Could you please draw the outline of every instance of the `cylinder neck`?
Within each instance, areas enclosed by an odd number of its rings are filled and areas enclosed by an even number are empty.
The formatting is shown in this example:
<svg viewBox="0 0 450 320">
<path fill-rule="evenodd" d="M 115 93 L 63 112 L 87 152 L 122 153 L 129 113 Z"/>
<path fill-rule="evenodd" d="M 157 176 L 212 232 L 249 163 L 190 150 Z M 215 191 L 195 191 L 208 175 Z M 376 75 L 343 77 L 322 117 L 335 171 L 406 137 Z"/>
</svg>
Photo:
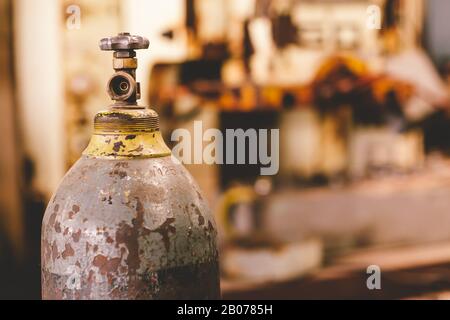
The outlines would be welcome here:
<svg viewBox="0 0 450 320">
<path fill-rule="evenodd" d="M 90 142 L 83 155 L 96 158 L 115 159 L 146 158 L 169 156 L 172 153 L 163 140 L 159 127 L 159 118 L 156 112 L 150 109 L 141 107 L 130 108 L 128 105 L 126 108 L 119 108 L 116 105 L 108 110 L 97 113 L 94 120 L 94 132 L 91 138 Z"/>
</svg>

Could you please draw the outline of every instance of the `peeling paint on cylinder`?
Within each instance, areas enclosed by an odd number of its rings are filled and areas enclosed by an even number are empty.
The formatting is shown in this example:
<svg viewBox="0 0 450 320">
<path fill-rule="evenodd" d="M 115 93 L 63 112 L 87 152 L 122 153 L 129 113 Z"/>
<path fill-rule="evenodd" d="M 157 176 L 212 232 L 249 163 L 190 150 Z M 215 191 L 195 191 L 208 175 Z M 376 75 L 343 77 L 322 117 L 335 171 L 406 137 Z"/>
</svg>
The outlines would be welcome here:
<svg viewBox="0 0 450 320">
<path fill-rule="evenodd" d="M 52 198 L 45 214 L 42 230 L 42 293 L 44 299 L 215 299 L 220 298 L 218 260 L 215 223 L 208 208 L 191 176 L 182 165 L 174 163 L 170 157 L 148 159 L 114 160 L 99 159 L 83 156 L 66 175 L 56 194 Z"/>
</svg>

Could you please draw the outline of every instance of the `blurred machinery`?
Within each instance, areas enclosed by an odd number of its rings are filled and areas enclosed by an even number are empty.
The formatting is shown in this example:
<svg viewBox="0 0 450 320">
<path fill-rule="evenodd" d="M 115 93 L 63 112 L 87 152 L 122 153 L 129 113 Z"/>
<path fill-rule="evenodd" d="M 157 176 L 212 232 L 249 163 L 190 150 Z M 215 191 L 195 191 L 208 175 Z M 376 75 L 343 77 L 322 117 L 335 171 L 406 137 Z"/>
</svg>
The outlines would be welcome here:
<svg viewBox="0 0 450 320">
<path fill-rule="evenodd" d="M 211 193 L 223 192 L 216 207 L 222 243 L 222 263 L 224 276 L 234 279 L 264 281 L 303 274 L 322 264 L 324 251 L 333 241 L 323 243 L 311 237 L 307 230 L 297 233 L 289 228 L 289 220 L 302 219 L 294 214 L 287 219 L 273 223 L 285 211 L 301 211 L 292 187 L 335 185 L 345 186 L 347 182 L 373 177 L 414 172 L 424 165 L 424 141 L 421 129 L 410 115 L 410 101 L 418 96 L 417 87 L 406 79 L 391 75 L 386 68 L 386 57 L 418 45 L 421 32 L 422 1 L 410 1 L 405 11 L 406 1 L 378 1 L 381 30 L 367 27 L 368 8 L 373 1 L 341 2 L 319 1 L 198 1 L 186 1 L 187 7 L 185 25 L 188 35 L 188 55 L 184 61 L 156 64 L 152 69 L 149 85 L 149 102 L 159 106 L 163 124 L 171 129 L 185 126 L 190 121 L 208 118 L 208 125 L 220 128 L 280 128 L 281 173 L 271 179 L 262 179 L 252 166 L 217 165 L 219 189 L 209 189 Z M 257 194 L 257 185 L 270 184 L 270 190 L 266 195 Z M 254 264 L 267 266 L 258 274 L 252 272 Z M 292 237 L 284 239 L 281 230 L 290 230 Z M 199 171 L 210 172 L 212 166 L 201 166 Z M 269 225 L 280 225 L 276 232 Z M 279 261 L 276 266 L 268 261 Z M 174 34 L 180 29 L 166 33 Z"/>
</svg>

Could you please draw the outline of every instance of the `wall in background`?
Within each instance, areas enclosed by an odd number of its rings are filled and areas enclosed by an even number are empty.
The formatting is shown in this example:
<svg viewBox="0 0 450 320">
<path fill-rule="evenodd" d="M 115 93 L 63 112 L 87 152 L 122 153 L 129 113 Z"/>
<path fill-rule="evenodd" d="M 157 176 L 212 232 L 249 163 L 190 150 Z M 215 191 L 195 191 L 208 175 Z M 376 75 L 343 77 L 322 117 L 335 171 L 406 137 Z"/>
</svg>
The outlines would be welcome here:
<svg viewBox="0 0 450 320">
<path fill-rule="evenodd" d="M 64 92 L 62 73 L 61 38 L 61 9 L 59 0 L 46 0 L 45 2 L 29 0 L 15 0 L 14 5 L 14 15 L 15 63 L 17 82 L 17 98 L 20 111 L 20 121 L 22 129 L 24 145 L 26 154 L 30 156 L 36 165 L 36 175 L 34 181 L 34 187 L 48 196 L 55 190 L 65 170 L 64 161 L 64 124 L 63 120 Z"/>
<path fill-rule="evenodd" d="M 429 53 L 435 62 L 439 64 L 444 60 L 450 58 L 450 24 L 448 18 L 450 10 L 450 1 L 446 0 L 426 0 L 425 37 L 425 42 Z"/>
</svg>

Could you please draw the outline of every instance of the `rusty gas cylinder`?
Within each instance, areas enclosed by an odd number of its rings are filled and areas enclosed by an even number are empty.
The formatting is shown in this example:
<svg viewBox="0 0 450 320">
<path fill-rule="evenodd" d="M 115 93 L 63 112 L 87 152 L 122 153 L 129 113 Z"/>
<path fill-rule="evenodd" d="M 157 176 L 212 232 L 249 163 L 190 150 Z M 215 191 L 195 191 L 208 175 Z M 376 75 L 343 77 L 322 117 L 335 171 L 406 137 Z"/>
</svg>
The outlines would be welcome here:
<svg viewBox="0 0 450 320">
<path fill-rule="evenodd" d="M 68 172 L 48 205 L 42 224 L 42 299 L 216 299 L 220 297 L 218 257 L 216 245 L 216 229 L 214 220 L 196 183 L 184 167 L 172 159 L 170 150 L 165 144 L 160 133 L 158 116 L 153 110 L 139 106 L 136 102 L 140 95 L 139 83 L 134 79 L 137 65 L 135 50 L 148 48 L 148 40 L 142 37 L 122 33 L 114 37 L 102 39 L 100 43 L 101 50 L 114 50 L 113 64 L 115 72 L 108 83 L 108 93 L 115 102 L 107 111 L 100 112 L 95 116 L 93 137 L 82 156 Z"/>
</svg>

